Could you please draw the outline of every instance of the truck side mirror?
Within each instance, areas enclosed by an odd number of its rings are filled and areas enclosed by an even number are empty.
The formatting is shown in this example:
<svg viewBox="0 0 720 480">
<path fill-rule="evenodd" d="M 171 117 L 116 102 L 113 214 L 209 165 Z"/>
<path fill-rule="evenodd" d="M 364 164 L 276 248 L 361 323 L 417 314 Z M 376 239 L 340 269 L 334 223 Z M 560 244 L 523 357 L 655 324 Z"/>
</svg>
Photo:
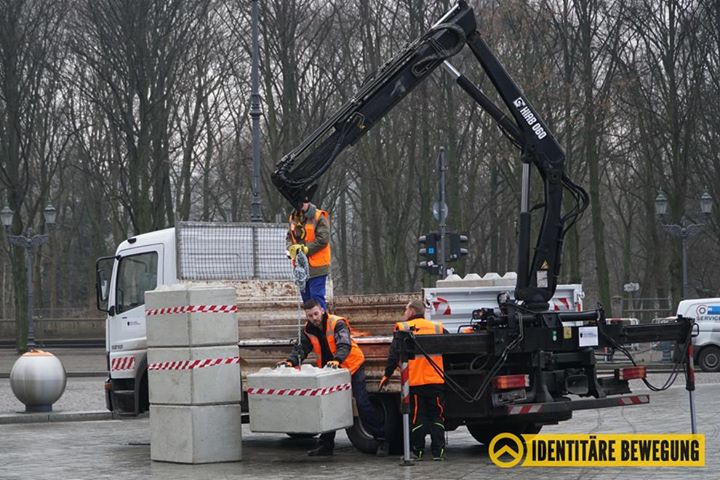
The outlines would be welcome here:
<svg viewBox="0 0 720 480">
<path fill-rule="evenodd" d="M 101 257 L 96 262 L 96 300 L 98 310 L 109 313 L 108 302 L 109 298 L 112 269 L 115 260 L 115 256 L 109 257 Z"/>
</svg>

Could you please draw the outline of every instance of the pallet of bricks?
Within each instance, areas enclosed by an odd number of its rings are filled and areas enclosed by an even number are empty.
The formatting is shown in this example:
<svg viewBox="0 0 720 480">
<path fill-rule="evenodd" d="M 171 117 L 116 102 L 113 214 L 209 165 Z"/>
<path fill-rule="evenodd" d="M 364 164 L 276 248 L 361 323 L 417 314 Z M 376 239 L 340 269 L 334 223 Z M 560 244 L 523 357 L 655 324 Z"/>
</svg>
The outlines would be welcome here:
<svg viewBox="0 0 720 480">
<path fill-rule="evenodd" d="M 234 289 L 191 287 L 180 284 L 145 292 L 146 308 L 151 439 L 151 460 L 193 464 L 241 460 L 241 373 L 239 364 L 237 314 Z"/>
</svg>

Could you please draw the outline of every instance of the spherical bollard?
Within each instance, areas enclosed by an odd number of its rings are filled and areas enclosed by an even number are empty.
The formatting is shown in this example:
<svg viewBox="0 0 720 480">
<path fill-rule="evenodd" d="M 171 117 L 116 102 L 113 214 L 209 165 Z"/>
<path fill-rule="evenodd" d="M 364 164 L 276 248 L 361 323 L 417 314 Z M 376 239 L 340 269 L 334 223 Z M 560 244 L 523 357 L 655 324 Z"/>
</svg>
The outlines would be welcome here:
<svg viewBox="0 0 720 480">
<path fill-rule="evenodd" d="M 51 353 L 34 349 L 18 358 L 13 367 L 10 374 L 10 383 L 13 393 L 26 407 L 26 412 L 52 412 L 52 405 L 63 395 L 66 385 L 66 373 L 62 362 Z"/>
</svg>

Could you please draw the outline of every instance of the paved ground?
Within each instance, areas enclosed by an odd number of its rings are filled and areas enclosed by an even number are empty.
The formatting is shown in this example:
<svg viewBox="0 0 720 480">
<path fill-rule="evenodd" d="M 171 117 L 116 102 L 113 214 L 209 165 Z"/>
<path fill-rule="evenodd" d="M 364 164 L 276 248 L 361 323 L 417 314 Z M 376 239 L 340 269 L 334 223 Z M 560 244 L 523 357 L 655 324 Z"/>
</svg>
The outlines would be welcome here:
<svg viewBox="0 0 720 480">
<path fill-rule="evenodd" d="M 255 434 L 243 427 L 243 462 L 206 465 L 177 465 L 150 461 L 148 418 L 98 421 L 0 425 L 0 479 L 124 479 L 232 479 L 251 478 L 296 479 L 301 477 L 343 479 L 350 478 L 467 479 L 500 476 L 509 479 L 539 478 L 548 480 L 557 478 L 598 479 L 632 478 L 637 479 L 717 478 L 720 470 L 720 418 L 717 414 L 717 399 L 720 395 L 720 375 L 700 374 L 697 396 L 699 430 L 707 436 L 706 467 L 702 469 L 532 469 L 500 470 L 489 461 L 485 447 L 477 444 L 464 428 L 448 433 L 448 462 L 424 462 L 411 467 L 400 467 L 396 457 L 378 458 L 359 453 L 350 444 L 344 433 L 338 435 L 336 455 L 329 459 L 312 459 L 304 454 L 313 440 L 293 440 L 281 435 Z M 653 394 L 651 405 L 577 412 L 572 420 L 547 428 L 542 432 L 569 433 L 684 433 L 690 431 L 687 394 L 680 382 L 665 393 Z M 54 408 L 60 410 L 103 409 L 102 378 L 69 378 L 66 393 Z M 23 406 L 13 402 L 8 380 L 0 380 L 0 411 L 8 413 Z M 653 375 L 653 381 L 659 385 L 666 375 Z M 635 386 L 636 393 L 643 390 Z"/>
<path fill-rule="evenodd" d="M 720 374 L 698 374 L 697 404 L 699 429 L 707 436 L 707 467 L 701 470 L 661 469 L 534 469 L 499 470 L 489 459 L 485 447 L 477 443 L 464 428 L 448 434 L 448 461 L 444 463 L 425 462 L 411 467 L 399 467 L 397 457 L 383 459 L 361 454 L 354 449 L 343 432 L 338 435 L 336 456 L 330 459 L 313 459 L 305 456 L 305 451 L 313 444 L 312 440 L 293 440 L 281 435 L 255 434 L 243 428 L 243 461 L 238 463 L 189 466 L 152 462 L 149 457 L 149 422 L 147 418 L 99 421 L 0 425 L 0 479 L 80 479 L 115 478 L 122 476 L 123 480 L 154 478 L 162 479 L 269 478 L 279 479 L 304 477 L 341 479 L 358 477 L 427 479 L 448 478 L 483 478 L 502 475 L 506 478 L 526 478 L 555 479 L 559 476 L 582 479 L 639 478 L 667 479 L 704 477 L 716 478 L 720 469 L 720 418 L 716 415 L 717 399 L 720 395 Z M 577 412 L 572 420 L 553 427 L 547 427 L 542 432 L 571 433 L 689 432 L 687 393 L 680 378 L 675 386 L 665 393 L 653 394 L 651 406 Z M 103 377 L 69 376 L 64 396 L 53 406 L 58 413 L 104 411 Z M 104 351 L 96 349 L 57 349 L 54 353 L 62 360 L 69 374 L 100 373 L 105 369 Z M 8 378 L 0 378 L 0 420 L 15 418 L 25 407 L 13 397 Z M 13 350 L 0 349 L 0 375 L 7 377 L 17 356 Z M 668 375 L 656 373 L 650 377 L 655 385 L 661 385 Z M 645 389 L 641 383 L 632 387 L 637 393 Z"/>
<path fill-rule="evenodd" d="M 105 405 L 103 385 L 104 381 L 104 377 L 68 377 L 65 391 L 61 398 L 53 405 L 53 410 L 57 412 L 82 411 L 96 411 L 106 409 Z M 18 412 L 23 412 L 26 408 L 20 401 L 15 398 L 10 386 L 10 382 L 8 378 L 2 378 L 0 381 L 0 416 Z"/>
</svg>

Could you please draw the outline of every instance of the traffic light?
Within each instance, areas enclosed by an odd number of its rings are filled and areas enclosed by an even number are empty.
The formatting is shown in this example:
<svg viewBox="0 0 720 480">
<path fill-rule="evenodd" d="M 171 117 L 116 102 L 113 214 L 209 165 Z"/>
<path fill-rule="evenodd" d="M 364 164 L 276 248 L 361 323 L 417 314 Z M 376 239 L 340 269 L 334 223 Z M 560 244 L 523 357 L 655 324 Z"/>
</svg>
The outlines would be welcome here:
<svg viewBox="0 0 720 480">
<path fill-rule="evenodd" d="M 457 261 L 462 257 L 468 254 L 468 249 L 466 248 L 468 243 L 468 236 L 454 232 L 447 233 L 449 240 L 449 254 L 448 261 Z"/>
<path fill-rule="evenodd" d="M 420 246 L 419 253 L 420 257 L 425 259 L 417 264 L 419 267 L 427 270 L 431 273 L 436 273 L 439 267 L 438 262 L 438 248 L 440 240 L 440 236 L 439 232 L 431 232 L 418 238 L 418 242 Z"/>
</svg>

